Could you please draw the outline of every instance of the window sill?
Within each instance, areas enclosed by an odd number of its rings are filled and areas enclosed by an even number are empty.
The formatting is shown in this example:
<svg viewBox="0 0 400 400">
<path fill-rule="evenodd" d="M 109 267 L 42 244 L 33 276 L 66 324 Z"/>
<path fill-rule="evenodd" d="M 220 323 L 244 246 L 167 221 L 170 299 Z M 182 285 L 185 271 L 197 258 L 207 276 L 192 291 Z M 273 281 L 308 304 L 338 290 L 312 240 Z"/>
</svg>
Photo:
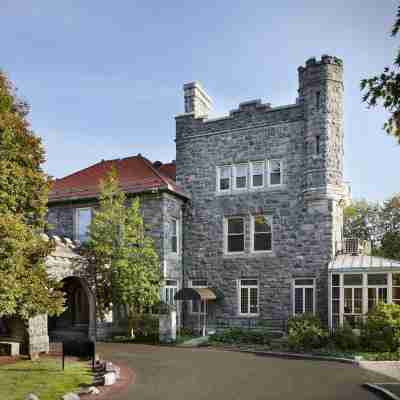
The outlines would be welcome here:
<svg viewBox="0 0 400 400">
<path fill-rule="evenodd" d="M 248 193 L 253 193 L 268 192 L 273 191 L 286 190 L 286 184 L 281 184 L 279 185 L 265 186 L 258 188 L 252 188 L 252 187 L 244 189 L 235 189 L 224 191 L 216 191 L 214 192 L 216 196 L 237 195 Z"/>
<path fill-rule="evenodd" d="M 254 314 L 243 314 L 239 313 L 238 317 L 243 318 L 255 318 L 260 317 L 260 313 Z"/>
<path fill-rule="evenodd" d="M 271 257 L 275 257 L 275 253 L 272 251 L 264 251 L 260 252 L 246 252 L 228 253 L 224 252 L 223 257 L 228 259 L 231 258 L 248 258 L 267 257 L 265 256 Z"/>
</svg>

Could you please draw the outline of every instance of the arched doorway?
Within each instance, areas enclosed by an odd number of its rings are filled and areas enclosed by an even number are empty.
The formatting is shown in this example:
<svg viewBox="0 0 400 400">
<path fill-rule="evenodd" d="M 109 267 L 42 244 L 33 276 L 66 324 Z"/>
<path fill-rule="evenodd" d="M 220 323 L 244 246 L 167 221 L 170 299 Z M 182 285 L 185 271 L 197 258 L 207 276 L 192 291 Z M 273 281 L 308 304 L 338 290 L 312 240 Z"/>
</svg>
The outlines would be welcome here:
<svg viewBox="0 0 400 400">
<path fill-rule="evenodd" d="M 63 279 L 63 287 L 62 289 L 65 293 L 65 311 L 59 317 L 49 317 L 48 325 L 50 341 L 59 341 L 71 339 L 85 339 L 92 336 L 94 321 L 94 301 L 92 293 L 84 279 L 76 277 L 70 277 Z"/>
</svg>

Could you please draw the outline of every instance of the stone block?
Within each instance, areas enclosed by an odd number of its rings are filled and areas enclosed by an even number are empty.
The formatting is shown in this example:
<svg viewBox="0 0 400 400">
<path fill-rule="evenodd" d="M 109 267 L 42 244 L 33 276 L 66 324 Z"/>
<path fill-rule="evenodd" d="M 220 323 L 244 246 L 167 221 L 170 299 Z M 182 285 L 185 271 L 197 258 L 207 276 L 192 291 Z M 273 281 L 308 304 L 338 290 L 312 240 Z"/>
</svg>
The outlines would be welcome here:
<svg viewBox="0 0 400 400">
<path fill-rule="evenodd" d="M 80 400 L 80 396 L 78 394 L 71 392 L 70 392 L 66 394 L 61 397 L 61 400 Z"/>
<path fill-rule="evenodd" d="M 109 371 L 111 372 L 106 372 L 104 375 L 104 386 L 110 386 L 114 384 L 116 382 L 117 378 L 116 377 L 116 373 L 113 371 Z"/>
<path fill-rule="evenodd" d="M 40 400 L 40 398 L 34 394 L 32 393 L 28 394 L 24 399 L 25 400 Z"/>
<path fill-rule="evenodd" d="M 18 342 L 7 342 L 4 341 L 0 342 L 0 355 L 6 355 L 15 357 L 20 355 L 20 343 Z"/>
</svg>

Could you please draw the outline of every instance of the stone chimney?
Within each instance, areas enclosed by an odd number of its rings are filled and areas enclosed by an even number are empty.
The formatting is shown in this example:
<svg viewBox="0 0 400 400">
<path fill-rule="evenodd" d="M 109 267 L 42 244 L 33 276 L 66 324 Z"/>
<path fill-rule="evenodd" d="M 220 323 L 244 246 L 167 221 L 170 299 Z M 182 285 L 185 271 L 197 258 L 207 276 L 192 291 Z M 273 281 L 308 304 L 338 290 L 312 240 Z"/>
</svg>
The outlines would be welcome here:
<svg viewBox="0 0 400 400">
<path fill-rule="evenodd" d="M 185 108 L 185 113 L 194 113 L 194 117 L 207 117 L 211 108 L 211 99 L 206 93 L 198 82 L 190 82 L 183 85 L 184 92 Z"/>
</svg>

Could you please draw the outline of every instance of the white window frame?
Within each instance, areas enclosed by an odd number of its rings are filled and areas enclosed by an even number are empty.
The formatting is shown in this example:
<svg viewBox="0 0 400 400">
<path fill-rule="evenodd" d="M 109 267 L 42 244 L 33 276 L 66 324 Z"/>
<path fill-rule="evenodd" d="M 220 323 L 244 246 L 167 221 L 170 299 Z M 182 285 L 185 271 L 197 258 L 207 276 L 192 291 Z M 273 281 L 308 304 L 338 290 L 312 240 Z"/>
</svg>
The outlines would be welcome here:
<svg viewBox="0 0 400 400">
<path fill-rule="evenodd" d="M 249 177 L 250 183 L 249 187 L 252 189 L 256 189 L 255 190 L 264 188 L 266 186 L 265 184 L 266 176 L 265 178 L 266 166 L 266 161 L 264 160 L 260 160 L 262 161 L 254 161 L 250 162 L 250 169 L 249 167 L 250 172 Z M 255 164 L 262 164 L 262 185 L 258 186 L 254 186 L 253 183 L 253 176 L 254 168 Z"/>
<path fill-rule="evenodd" d="M 244 191 L 248 190 L 249 186 L 249 164 L 247 163 L 238 163 L 233 166 L 233 186 L 234 190 L 239 191 Z M 243 187 L 237 187 L 237 169 L 241 167 L 246 167 L 246 176 L 245 174 L 246 180 L 246 185 Z"/>
<path fill-rule="evenodd" d="M 259 214 L 255 215 L 251 215 L 251 227 L 250 232 L 251 238 L 250 242 L 251 246 L 251 252 L 257 254 L 268 253 L 272 253 L 273 249 L 273 226 L 272 219 L 273 219 L 271 215 L 263 214 Z M 255 218 L 258 216 L 262 216 L 266 217 L 271 227 L 271 249 L 267 250 L 254 250 L 255 242 L 254 238 L 255 234 Z"/>
<path fill-rule="evenodd" d="M 200 301 L 199 307 L 199 311 L 194 311 L 193 308 L 193 301 L 194 300 L 190 301 L 190 305 L 189 310 L 190 314 L 199 315 L 207 315 L 208 311 L 208 303 L 204 301 Z M 206 279 L 193 279 L 189 281 L 189 287 L 192 288 L 207 288 L 208 284 Z M 195 281 L 204 281 L 204 283 L 200 284 L 196 284 Z M 203 307 L 203 312 L 202 310 Z"/>
<path fill-rule="evenodd" d="M 74 239 L 78 241 L 80 240 L 79 235 L 79 212 L 82 211 L 86 210 L 90 211 L 90 223 L 91 223 L 93 216 L 93 212 L 92 207 L 79 207 L 74 209 Z"/>
<path fill-rule="evenodd" d="M 174 299 L 174 297 L 178 290 L 179 285 L 177 279 L 165 279 L 165 281 L 163 289 L 163 299 L 167 304 L 174 305 L 177 303 Z M 171 282 L 175 282 L 175 284 L 171 284 Z M 167 300 L 172 299 L 172 302 Z"/>
<path fill-rule="evenodd" d="M 230 216 L 224 218 L 224 227 L 223 231 L 224 237 L 224 253 L 227 255 L 240 255 L 245 253 L 246 249 L 246 220 L 244 217 L 240 216 Z M 243 223 L 243 250 L 241 251 L 228 251 L 228 220 L 231 219 L 242 219 Z M 238 236 L 240 234 L 233 234 Z"/>
<path fill-rule="evenodd" d="M 222 165 L 217 167 L 217 175 L 216 173 L 217 179 L 216 185 L 217 189 L 217 192 L 222 193 L 227 193 L 231 192 L 232 188 L 232 174 L 233 166 L 231 165 Z M 221 173 L 223 168 L 228 168 L 230 169 L 229 182 L 229 188 L 227 189 L 221 189 L 220 186 Z"/>
<path fill-rule="evenodd" d="M 171 226 L 170 237 L 170 244 L 171 244 L 170 248 L 170 252 L 173 254 L 178 255 L 180 251 L 180 243 L 179 245 L 180 237 L 180 228 L 179 219 L 175 218 L 172 218 L 171 221 L 171 225 L 174 225 L 175 225 L 176 233 L 176 251 L 174 251 L 172 246 L 173 232 L 172 226 Z"/>
<path fill-rule="evenodd" d="M 313 290 L 313 309 L 312 314 L 315 315 L 316 311 L 316 280 L 315 278 L 305 277 L 297 277 L 292 280 L 292 312 L 293 316 L 300 315 L 304 315 L 302 314 L 306 313 L 305 308 L 305 297 L 306 299 L 305 293 L 307 288 L 312 288 Z M 295 311 L 296 289 L 302 289 L 303 304 L 302 305 L 302 313 L 296 313 Z M 306 285 L 302 284 L 296 285 L 296 280 L 311 280 L 314 282 L 310 285 Z"/>
<path fill-rule="evenodd" d="M 258 279 L 246 278 L 242 278 L 237 281 L 238 291 L 238 312 L 239 316 L 246 317 L 258 317 L 260 314 L 260 290 L 259 281 Z M 256 288 L 257 290 L 257 312 L 255 313 L 250 313 L 250 296 L 251 288 Z M 248 312 L 246 313 L 242 313 L 241 307 L 242 295 L 242 288 L 246 288 L 247 290 L 247 296 Z M 253 281 L 257 281 L 257 284 L 253 285 L 246 284 L 242 285 L 242 281 L 249 281 L 249 280 Z"/>
<path fill-rule="evenodd" d="M 279 187 L 283 185 L 283 171 L 284 169 L 283 164 L 283 160 L 281 159 L 272 159 L 268 160 L 268 169 L 267 173 L 268 177 L 268 186 L 271 187 Z M 271 172 L 272 174 L 271 164 L 274 162 L 279 162 L 280 164 L 280 183 L 278 184 L 272 184 L 271 181 Z"/>
</svg>

